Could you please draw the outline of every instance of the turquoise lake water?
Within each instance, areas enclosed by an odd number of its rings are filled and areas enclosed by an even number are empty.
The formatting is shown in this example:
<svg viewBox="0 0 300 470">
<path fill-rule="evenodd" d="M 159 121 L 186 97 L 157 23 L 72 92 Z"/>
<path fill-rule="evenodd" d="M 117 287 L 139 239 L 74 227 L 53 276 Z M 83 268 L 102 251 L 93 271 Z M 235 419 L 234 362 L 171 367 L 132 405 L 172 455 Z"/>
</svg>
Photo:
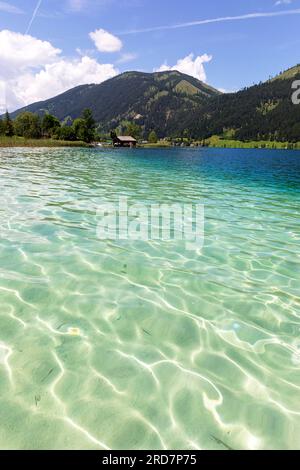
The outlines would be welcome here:
<svg viewBox="0 0 300 470">
<path fill-rule="evenodd" d="M 300 449 L 300 152 L 256 150 L 186 149 L 156 150 L 30 149 L 0 149 L 0 449 Z M 97 236 L 97 208 L 104 202 L 114 202 L 121 196 L 127 196 L 130 203 L 200 203 L 205 205 L 205 242 L 202 251 L 187 251 L 183 241 L 126 241 L 100 240 Z"/>
</svg>

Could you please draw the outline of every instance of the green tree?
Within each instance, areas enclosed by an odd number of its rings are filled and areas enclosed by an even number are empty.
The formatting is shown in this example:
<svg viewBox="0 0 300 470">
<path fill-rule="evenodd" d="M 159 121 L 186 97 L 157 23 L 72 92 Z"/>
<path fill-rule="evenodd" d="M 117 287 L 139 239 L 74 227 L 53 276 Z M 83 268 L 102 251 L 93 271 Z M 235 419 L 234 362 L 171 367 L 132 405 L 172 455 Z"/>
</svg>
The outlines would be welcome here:
<svg viewBox="0 0 300 470">
<path fill-rule="evenodd" d="M 41 122 L 39 116 L 30 112 L 24 112 L 17 116 L 14 122 L 14 127 L 16 135 L 21 136 L 27 138 L 32 138 L 36 139 L 41 138 L 42 133 L 41 130 Z"/>
<path fill-rule="evenodd" d="M 50 114 L 45 114 L 43 117 L 41 126 L 42 128 L 42 133 L 44 137 L 51 137 L 55 134 L 57 134 L 57 129 L 61 127 L 60 121 L 54 116 Z"/>
<path fill-rule="evenodd" d="M 131 136 L 138 140 L 141 136 L 142 131 L 141 127 L 134 122 L 127 121 L 123 121 L 122 124 L 122 126 L 124 130 L 124 134 Z"/>
<path fill-rule="evenodd" d="M 61 140 L 70 141 L 76 141 L 77 138 L 75 130 L 73 126 L 63 126 L 61 127 L 56 129 L 56 137 Z"/>
<path fill-rule="evenodd" d="M 184 139 L 188 139 L 189 141 L 190 137 L 190 131 L 189 129 L 185 129 L 182 134 Z"/>
<path fill-rule="evenodd" d="M 77 140 L 83 141 L 85 142 L 88 136 L 87 135 L 87 129 L 85 120 L 82 118 L 78 118 L 74 120 L 73 127 L 75 135 Z"/>
<path fill-rule="evenodd" d="M 158 138 L 156 133 L 155 131 L 151 131 L 149 135 L 148 140 L 150 143 L 154 143 L 154 144 L 158 142 Z"/>
<path fill-rule="evenodd" d="M 116 130 L 112 130 L 110 134 L 111 139 L 114 141 L 117 139 L 117 135 Z"/>
<path fill-rule="evenodd" d="M 4 123 L 4 134 L 8 137 L 12 137 L 14 134 L 14 130 L 13 123 L 7 110 L 6 113 Z"/>
<path fill-rule="evenodd" d="M 75 119 L 73 126 L 76 136 L 77 140 L 83 141 L 89 143 L 95 140 L 95 134 L 96 126 L 95 121 L 93 117 L 92 111 L 90 109 L 86 109 L 83 113 L 81 118 Z"/>
<path fill-rule="evenodd" d="M 85 122 L 86 126 L 86 136 L 85 141 L 87 142 L 91 142 L 94 140 L 95 136 L 96 124 L 93 115 L 92 111 L 89 109 L 85 109 L 83 113 L 82 117 Z"/>
<path fill-rule="evenodd" d="M 293 126 L 290 130 L 290 138 L 291 142 L 295 142 L 300 141 L 300 123 L 297 123 L 293 125 Z"/>
<path fill-rule="evenodd" d="M 0 119 L 0 136 L 3 136 L 5 133 L 5 128 L 4 123 L 2 119 Z"/>
</svg>

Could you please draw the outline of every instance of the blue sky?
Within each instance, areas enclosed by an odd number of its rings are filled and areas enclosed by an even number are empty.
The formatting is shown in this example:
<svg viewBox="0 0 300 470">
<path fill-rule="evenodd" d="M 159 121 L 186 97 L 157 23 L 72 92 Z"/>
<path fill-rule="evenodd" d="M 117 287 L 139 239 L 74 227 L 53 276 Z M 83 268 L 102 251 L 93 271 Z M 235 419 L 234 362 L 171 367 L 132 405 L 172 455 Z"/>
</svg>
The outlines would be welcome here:
<svg viewBox="0 0 300 470">
<path fill-rule="evenodd" d="M 150 72 L 156 69 L 182 66 L 184 71 L 188 71 L 216 87 L 226 90 L 235 90 L 262 80 L 300 62 L 300 37 L 299 33 L 300 11 L 300 0 L 153 0 L 9 0 L 0 2 L 0 81 L 5 89 L 5 99 L 12 108 L 36 99 L 44 99 L 86 79 L 99 82 L 124 70 L 140 70 Z M 10 62 L 7 51 L 13 52 L 16 47 L 21 59 Z M 32 39 L 24 50 L 24 36 L 27 30 Z M 202 20 L 220 19 L 218 21 L 201 24 Z M 64 76 L 64 83 L 59 83 L 59 72 Z M 196 25 L 183 26 L 195 22 L 201 23 Z M 246 17 L 256 12 L 257 17 Z M 34 16 L 35 7 L 39 7 Z M 288 11 L 292 14 L 280 14 Z M 52 88 L 51 81 L 55 82 Z"/>
</svg>

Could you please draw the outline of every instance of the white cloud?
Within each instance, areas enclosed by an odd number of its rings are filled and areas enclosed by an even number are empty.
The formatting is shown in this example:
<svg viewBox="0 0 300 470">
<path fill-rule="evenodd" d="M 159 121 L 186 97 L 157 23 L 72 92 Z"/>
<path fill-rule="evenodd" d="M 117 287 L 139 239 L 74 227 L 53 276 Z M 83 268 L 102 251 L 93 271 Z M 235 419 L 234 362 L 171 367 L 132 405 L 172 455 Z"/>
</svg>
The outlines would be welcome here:
<svg viewBox="0 0 300 470">
<path fill-rule="evenodd" d="M 275 5 L 277 6 L 285 4 L 284 5 L 292 4 L 290 3 L 292 3 L 292 0 L 280 0 L 276 1 Z"/>
<path fill-rule="evenodd" d="M 121 56 L 117 61 L 118 64 L 124 64 L 133 61 L 137 59 L 138 55 L 134 53 L 125 53 L 121 55 Z"/>
<path fill-rule="evenodd" d="M 90 12 L 92 8 L 106 7 L 112 4 L 113 3 L 119 3 L 117 2 L 121 0 L 66 0 L 67 8 L 69 11 L 77 13 L 87 11 L 85 12 Z"/>
<path fill-rule="evenodd" d="M 1 78 L 0 80 L 0 114 L 3 114 L 8 108 L 11 112 L 12 111 L 18 108 L 23 105 L 22 101 L 19 100 L 15 94 L 13 89 L 11 86 L 10 82 L 1 81 Z"/>
<path fill-rule="evenodd" d="M 55 60 L 62 51 L 52 46 L 50 42 L 40 40 L 29 35 L 25 35 L 7 30 L 2 30 L 0 33 L 0 76 L 6 79 L 16 75 L 28 68 L 32 69 L 35 68 L 40 67 Z"/>
<path fill-rule="evenodd" d="M 227 89 L 220 87 L 222 88 L 217 88 L 221 93 L 226 94 L 230 94 L 235 93 L 239 91 L 238 89 L 233 90 L 231 89 L 232 90 Z"/>
<path fill-rule="evenodd" d="M 0 1 L 0 11 L 7 12 L 5 13 L 18 14 L 23 14 L 24 12 L 19 8 L 9 3 L 4 1 Z"/>
<path fill-rule="evenodd" d="M 122 41 L 117 37 L 107 31 L 103 29 L 99 29 L 95 31 L 90 33 L 90 37 L 93 41 L 100 52 L 106 52 L 108 53 L 117 52 L 121 50 L 123 46 Z"/>
<path fill-rule="evenodd" d="M 174 66 L 170 66 L 165 63 L 159 69 L 154 70 L 162 72 L 162 71 L 175 70 L 186 74 L 194 77 L 206 83 L 207 76 L 206 78 L 206 74 L 203 63 L 211 62 L 212 56 L 206 54 L 199 56 L 194 59 L 194 54 L 192 53 L 181 60 L 180 58 Z"/>
<path fill-rule="evenodd" d="M 100 83 L 118 74 L 118 70 L 111 64 L 101 64 L 97 60 L 86 55 L 76 59 L 66 59 L 61 56 L 61 51 L 52 46 L 49 42 L 40 40 L 31 36 L 5 30 L 0 32 L 0 87 L 3 91 L 4 83 L 6 90 L 6 101 L 10 110 L 52 97 L 76 86 L 89 83 Z"/>
<path fill-rule="evenodd" d="M 80 11 L 84 8 L 86 4 L 86 0 L 69 0 L 68 3 L 69 6 L 71 10 L 76 11 Z"/>
<path fill-rule="evenodd" d="M 20 100 L 27 104 L 33 102 L 46 99 L 59 94 L 78 85 L 94 83 L 100 83 L 111 77 L 115 76 L 118 72 L 112 64 L 100 64 L 95 59 L 85 56 L 78 60 L 71 61 L 65 60 L 61 60 L 52 64 L 47 65 L 38 73 L 33 76 L 32 74 L 26 74 L 15 80 L 15 92 Z"/>
<path fill-rule="evenodd" d="M 2 115 L 5 111 L 6 95 L 5 84 L 4 82 L 0 80 L 0 112 Z"/>
</svg>

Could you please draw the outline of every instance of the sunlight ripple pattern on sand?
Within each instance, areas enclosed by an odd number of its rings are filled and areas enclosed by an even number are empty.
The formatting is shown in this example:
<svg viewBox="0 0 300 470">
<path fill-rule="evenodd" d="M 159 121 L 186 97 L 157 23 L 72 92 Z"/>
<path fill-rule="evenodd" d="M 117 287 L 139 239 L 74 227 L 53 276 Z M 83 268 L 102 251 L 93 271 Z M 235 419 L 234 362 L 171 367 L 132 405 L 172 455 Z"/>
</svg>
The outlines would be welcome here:
<svg viewBox="0 0 300 470">
<path fill-rule="evenodd" d="M 300 448 L 300 173 L 300 153 L 285 151 L 193 149 L 119 151 L 84 149 L 1 149 L 0 157 L 0 449 L 259 449 Z M 116 202 L 119 196 L 127 196 L 130 203 L 201 203 L 205 205 L 205 244 L 201 253 L 186 250 L 183 242 L 100 241 L 97 237 L 97 207 L 104 202 Z"/>
</svg>

